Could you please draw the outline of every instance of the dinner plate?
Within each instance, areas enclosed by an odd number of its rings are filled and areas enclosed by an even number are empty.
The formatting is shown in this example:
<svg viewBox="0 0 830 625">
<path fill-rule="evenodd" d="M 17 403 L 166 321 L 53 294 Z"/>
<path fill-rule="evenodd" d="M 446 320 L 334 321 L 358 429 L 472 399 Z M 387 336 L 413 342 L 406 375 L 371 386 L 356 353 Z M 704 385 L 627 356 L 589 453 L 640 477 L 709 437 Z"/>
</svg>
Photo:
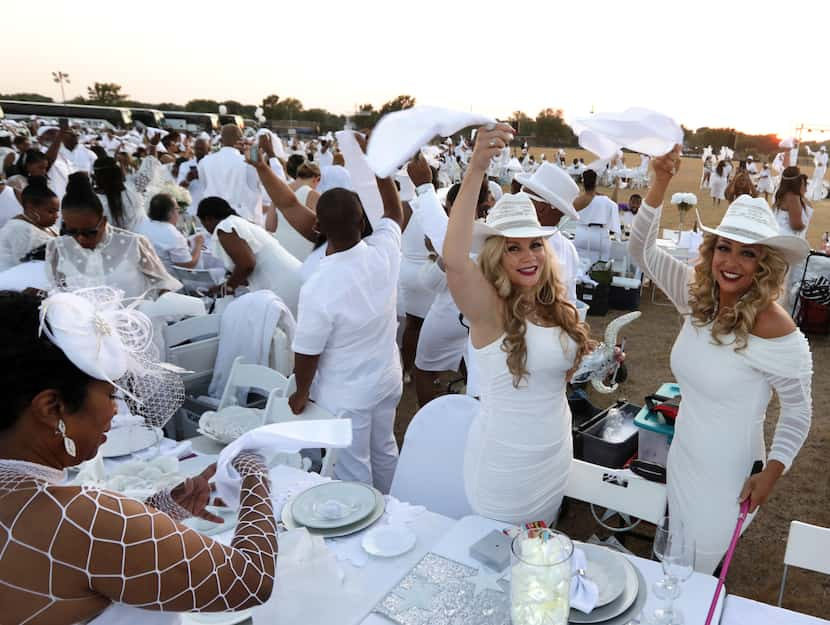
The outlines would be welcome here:
<svg viewBox="0 0 830 625">
<path fill-rule="evenodd" d="M 603 606 L 599 606 L 587 614 L 575 609 L 570 610 L 569 623 L 602 623 L 618 617 L 627 611 L 638 599 L 641 588 L 641 576 L 634 565 L 623 555 L 605 547 L 583 543 L 577 543 L 578 547 L 584 550 L 590 561 L 590 554 L 596 549 L 604 549 L 618 557 L 623 569 L 625 582 L 623 591 L 616 599 Z M 642 589 L 645 596 L 646 584 L 642 581 Z"/>
<path fill-rule="evenodd" d="M 381 518 L 385 510 L 385 500 L 382 494 L 374 488 L 376 502 L 375 508 L 367 517 L 351 525 L 337 528 L 323 529 L 307 528 L 309 533 L 327 538 L 333 538 L 340 537 L 352 534 L 362 530 L 374 524 L 377 520 Z M 284 525 L 288 529 L 295 529 L 303 526 L 295 521 L 292 511 L 293 499 L 287 502 L 284 506 L 281 515 L 281 519 Z"/>
<path fill-rule="evenodd" d="M 103 457 L 108 458 L 123 456 L 145 449 L 160 442 L 163 437 L 162 429 L 156 427 L 150 428 L 146 426 L 134 424 L 109 430 L 106 434 L 107 439 L 100 449 Z"/>
<path fill-rule="evenodd" d="M 223 523 L 216 523 L 197 517 L 191 517 L 181 522 L 188 527 L 205 535 L 210 536 L 224 532 L 233 528 L 237 525 L 238 519 L 238 512 L 230 508 L 211 506 L 206 506 L 207 510 L 223 519 Z"/>
<path fill-rule="evenodd" d="M 580 544 L 579 548 L 585 553 L 587 560 L 586 576 L 596 583 L 599 591 L 599 596 L 596 607 L 601 607 L 617 599 L 625 589 L 626 577 L 624 567 L 625 557 L 620 553 L 604 546 L 589 544 Z"/>
<path fill-rule="evenodd" d="M 292 508 L 292 514 L 297 523 L 309 528 L 322 529 L 332 529 L 353 524 L 367 517 L 376 507 L 375 493 L 371 487 L 361 482 L 341 482 L 337 481 L 317 485 L 295 496 Z"/>
<path fill-rule="evenodd" d="M 395 557 L 408 552 L 415 546 L 416 536 L 414 532 L 405 526 L 396 526 L 384 525 L 369 530 L 364 536 L 361 542 L 362 548 L 371 555 L 379 557 Z"/>
<path fill-rule="evenodd" d="M 181 615 L 183 625 L 188 625 L 191 623 L 196 623 L 200 625 L 235 625 L 250 619 L 252 612 L 249 608 L 248 610 L 226 613 L 185 613 Z"/>
</svg>

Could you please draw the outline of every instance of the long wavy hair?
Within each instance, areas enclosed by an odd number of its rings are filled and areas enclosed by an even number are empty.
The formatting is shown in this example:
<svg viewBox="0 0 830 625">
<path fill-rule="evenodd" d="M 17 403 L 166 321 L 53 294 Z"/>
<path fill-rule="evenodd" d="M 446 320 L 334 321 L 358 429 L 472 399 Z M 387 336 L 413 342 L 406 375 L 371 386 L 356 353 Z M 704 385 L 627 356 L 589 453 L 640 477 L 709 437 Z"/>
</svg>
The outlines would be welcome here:
<svg viewBox="0 0 830 625">
<path fill-rule="evenodd" d="M 775 210 L 782 210 L 781 206 L 786 195 L 790 193 L 798 196 L 802 209 L 806 208 L 806 201 L 802 189 L 803 183 L 806 179 L 806 175 L 802 174 L 797 166 L 790 166 L 783 170 L 780 184 L 775 194 L 773 204 Z"/>
<path fill-rule="evenodd" d="M 700 259 L 695 268 L 694 279 L 689 289 L 691 316 L 695 326 L 702 327 L 712 323 L 711 333 L 714 344 L 723 345 L 725 336 L 734 335 L 734 351 L 740 351 L 747 346 L 748 336 L 753 328 L 758 313 L 765 309 L 780 296 L 789 265 L 780 253 L 766 246 L 761 246 L 761 253 L 758 266 L 751 288 L 741 296 L 735 306 L 719 310 L 719 293 L 717 283 L 712 271 L 712 261 L 718 236 L 707 233 L 700 247 Z"/>
<path fill-rule="evenodd" d="M 493 285 L 502 303 L 505 323 L 505 335 L 501 348 L 507 355 L 507 366 L 513 377 L 513 383 L 516 388 L 530 373 L 527 368 L 527 346 L 525 338 L 528 316 L 532 314 L 545 323 L 560 327 L 576 343 L 577 347 L 572 370 L 578 366 L 581 360 L 596 344 L 589 338 L 589 326 L 580 320 L 575 306 L 567 300 L 565 287 L 559 277 L 553 254 L 545 240 L 545 261 L 540 273 L 540 278 L 528 296 L 514 286 L 501 262 L 507 247 L 507 237 L 494 236 L 487 239 L 482 248 L 478 258 L 479 265 L 486 280 Z M 566 344 L 563 337 L 563 349 Z"/>
</svg>

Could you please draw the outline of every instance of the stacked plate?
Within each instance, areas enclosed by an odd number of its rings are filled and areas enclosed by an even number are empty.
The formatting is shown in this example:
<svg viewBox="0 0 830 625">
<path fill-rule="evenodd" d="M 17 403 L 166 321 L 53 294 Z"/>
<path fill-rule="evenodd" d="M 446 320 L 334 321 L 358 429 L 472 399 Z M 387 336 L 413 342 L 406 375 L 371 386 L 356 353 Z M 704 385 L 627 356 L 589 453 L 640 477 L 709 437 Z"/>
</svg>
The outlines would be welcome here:
<svg viewBox="0 0 830 625">
<path fill-rule="evenodd" d="M 304 527 L 314 534 L 329 538 L 344 536 L 363 530 L 379 520 L 385 511 L 385 500 L 380 492 L 368 485 L 357 482 L 338 482 L 320 484 L 305 491 L 286 503 L 282 511 L 282 520 L 285 526 L 290 529 Z"/>
<path fill-rule="evenodd" d="M 597 606 L 588 615 L 576 609 L 570 609 L 569 623 L 602 623 L 606 625 L 626 624 L 641 611 L 647 598 L 647 584 L 639 571 L 623 554 L 605 546 L 576 542 L 576 546 L 584 551 L 588 562 L 585 575 L 597 584 L 599 591 Z"/>
</svg>

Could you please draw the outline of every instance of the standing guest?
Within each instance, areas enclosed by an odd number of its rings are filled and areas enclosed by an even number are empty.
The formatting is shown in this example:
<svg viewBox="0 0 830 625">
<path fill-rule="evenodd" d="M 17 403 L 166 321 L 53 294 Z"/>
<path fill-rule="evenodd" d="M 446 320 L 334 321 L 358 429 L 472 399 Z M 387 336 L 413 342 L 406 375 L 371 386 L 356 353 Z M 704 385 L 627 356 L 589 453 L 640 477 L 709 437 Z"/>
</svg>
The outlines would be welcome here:
<svg viewBox="0 0 830 625">
<path fill-rule="evenodd" d="M 383 493 L 388 493 L 397 463 L 398 450 L 393 431 L 396 409 L 402 393 L 402 375 L 400 357 L 396 342 L 397 318 L 397 288 L 401 258 L 401 228 L 403 213 L 394 182 L 389 178 L 376 180 L 383 204 L 383 214 L 370 237 L 362 241 L 364 214 L 358 194 L 339 187 L 321 194 L 317 207 L 318 229 L 328 240 L 328 252 L 316 271 L 302 287 L 294 343 L 297 390 L 289 399 L 292 412 L 300 415 L 310 398 L 331 413 L 351 419 L 353 433 L 352 446 L 339 452 L 335 472 L 336 478 L 372 484 Z"/>
<path fill-rule="evenodd" d="M 145 236 L 152 244 L 159 257 L 168 269 L 175 266 L 191 269 L 198 265 L 201 256 L 204 237 L 201 233 L 194 236 L 191 244 L 176 227 L 179 216 L 178 206 L 173 198 L 167 194 L 156 194 L 150 201 L 148 211 L 148 218 L 139 224 L 136 233 Z"/>
<path fill-rule="evenodd" d="M 51 240 L 47 246 L 46 261 L 51 282 L 57 287 L 73 289 L 94 286 L 108 286 L 121 290 L 127 298 L 157 297 L 166 291 L 177 291 L 183 286 L 168 273 L 149 241 L 144 237 L 110 225 L 100 202 L 85 174 L 77 173 L 72 175 L 61 205 L 62 225 L 62 236 Z"/>
<path fill-rule="evenodd" d="M 808 177 L 801 173 L 797 166 L 788 166 L 783 170 L 780 185 L 774 196 L 773 208 L 778 226 L 781 233 L 806 239 L 807 230 L 814 212 L 813 208 L 807 200 Z M 798 288 L 797 284 L 803 274 L 803 263 L 798 263 L 791 267 L 785 284 L 785 290 L 778 302 L 787 310 L 791 310 L 793 302 L 793 297 Z"/>
<path fill-rule="evenodd" d="M 768 201 L 769 196 L 773 191 L 773 186 L 769 162 L 765 162 L 763 167 L 759 175 L 758 174 L 757 189 L 758 193 L 762 193 L 765 201 Z"/>
<path fill-rule="evenodd" d="M 60 202 L 56 195 L 48 188 L 46 179 L 42 177 L 32 177 L 21 195 L 22 211 L 0 228 L 0 271 L 5 271 L 20 263 L 22 258 L 35 249 L 42 246 L 58 236 L 52 228 L 57 220 L 60 208 Z"/>
<path fill-rule="evenodd" d="M 65 137 L 71 134 L 68 124 L 63 120 L 61 127 L 42 127 L 38 129 L 38 141 L 40 145 L 42 154 L 46 158 L 46 172 L 37 171 L 33 172 L 27 171 L 27 175 L 47 175 L 49 182 L 49 186 L 60 199 L 65 194 L 69 176 L 74 171 L 72 164 L 60 152 L 60 148 Z M 40 159 L 27 159 L 26 168 L 30 171 L 30 161 L 40 167 Z"/>
<path fill-rule="evenodd" d="M 443 253 L 449 287 L 469 326 L 481 388 L 481 411 L 471 425 L 465 449 L 464 475 L 466 495 L 475 513 L 504 522 L 519 524 L 537 520 L 554 521 L 563 498 L 572 459 L 571 416 L 565 393 L 568 377 L 591 347 L 587 326 L 579 321 L 576 308 L 568 300 L 546 240 L 554 229 L 541 227 L 530 198 L 524 193 L 506 195 L 489 211 L 485 223 L 474 224 L 477 194 L 491 158 L 512 140 L 512 127 L 501 123 L 493 129 L 479 128 L 469 167 L 451 212 Z M 475 244 L 480 249 L 477 265 L 469 256 Z"/>
<path fill-rule="evenodd" d="M 330 148 L 330 143 L 326 140 L 322 140 L 320 143 L 320 149 L 317 153 L 315 160 L 318 164 L 321 170 L 325 167 L 334 165 L 334 155 Z"/>
<path fill-rule="evenodd" d="M 240 217 L 222 197 L 206 197 L 200 203 L 197 213 L 199 219 L 212 238 L 211 246 L 213 255 L 221 260 L 230 275 L 222 287 L 231 292 L 246 283 L 251 291 L 266 289 L 275 293 L 289 308 L 295 317 L 301 283 L 300 272 L 301 263 L 280 245 L 278 241 L 263 228 Z M 273 175 L 272 171 L 264 161 L 260 166 Z"/>
<path fill-rule="evenodd" d="M 204 186 L 204 197 L 219 197 L 225 200 L 237 215 L 257 225 L 264 225 L 261 192 L 256 170 L 246 163 L 237 146 L 242 142 L 242 130 L 236 124 L 227 124 L 221 128 L 221 137 L 222 149 L 204 157 L 198 164 L 198 176 Z"/>
<path fill-rule="evenodd" d="M 586 169 L 582 175 L 582 180 L 584 191 L 573 200 L 573 205 L 579 213 L 579 223 L 577 224 L 575 242 L 577 248 L 583 256 L 590 259 L 592 263 L 598 260 L 608 260 L 611 247 L 610 234 L 614 233 L 619 241 L 621 237 L 621 224 L 617 203 L 597 191 L 597 173 L 591 169 Z"/>
<path fill-rule="evenodd" d="M 97 155 L 85 146 L 79 143 L 77 132 L 71 131 L 64 132 L 59 151 L 62 158 L 69 163 L 73 172 L 77 171 L 81 171 L 91 175 Z"/>
<path fill-rule="evenodd" d="M 722 160 L 718 162 L 718 163 L 710 178 L 710 194 L 713 201 L 713 206 L 717 207 L 720 206 L 720 202 L 725 199 L 725 192 L 727 184 L 728 174 L 726 167 L 727 165 L 726 161 Z"/>
<path fill-rule="evenodd" d="M 317 189 L 321 179 L 320 169 L 316 163 L 308 162 L 303 161 L 296 169 L 294 179 L 290 186 L 301 203 L 314 210 L 320 195 Z"/>
<path fill-rule="evenodd" d="M 713 157 L 710 155 L 705 158 L 703 165 L 703 172 L 701 181 L 700 186 L 702 188 L 709 188 L 711 176 L 713 169 Z"/>
<path fill-rule="evenodd" d="M 180 165 L 176 183 L 184 188 L 188 189 L 191 197 L 191 203 L 187 211 L 194 216 L 199 203 L 204 196 L 204 182 L 199 179 L 198 166 L 202 159 L 210 153 L 210 146 L 209 141 L 203 138 L 198 138 L 193 145 L 193 151 L 194 157 Z"/>
<path fill-rule="evenodd" d="M 739 168 L 738 172 L 730 182 L 726 189 L 725 194 L 726 199 L 731 202 L 741 195 L 748 195 L 752 197 L 756 196 L 755 186 L 750 175 L 745 169 Z"/>
<path fill-rule="evenodd" d="M 23 293 L 0 292 L 0 389 L 7 405 L 0 420 L 0 598 L 4 623 L 70 623 L 174 625 L 181 622 L 179 611 L 212 612 L 239 610 L 263 604 L 270 598 L 276 575 L 277 533 L 265 460 L 257 453 L 243 452 L 230 461 L 241 482 L 239 501 L 238 524 L 227 546 L 180 524 L 191 515 L 215 523 L 223 520 L 204 509 L 211 496 L 210 479 L 217 470 L 214 464 L 199 475 L 142 501 L 95 487 L 68 484 L 66 469 L 96 457 L 117 411 L 116 393 L 128 393 L 142 404 L 142 413 L 165 422 L 179 406 L 184 393 L 178 376 L 161 367 L 150 351 L 149 318 L 121 305 L 110 289 L 96 289 L 85 294 L 58 293 L 44 300 Z"/>
<path fill-rule="evenodd" d="M 146 219 L 143 196 L 131 185 L 125 183 L 125 177 L 122 169 L 114 158 L 107 156 L 103 156 L 95 161 L 93 177 L 96 193 L 109 223 L 124 230 L 135 231 L 138 225 Z M 142 165 L 146 171 L 148 165 L 143 162 Z M 154 157 L 148 156 L 145 162 Z"/>
<path fill-rule="evenodd" d="M 811 401 L 812 363 L 808 343 L 786 311 L 777 302 L 789 265 L 802 261 L 810 249 L 804 239 L 781 233 L 767 203 L 743 194 L 730 205 L 718 228 L 706 228 L 698 262 L 693 269 L 656 245 L 662 203 L 669 183 L 681 164 L 679 145 L 674 151 L 654 161 L 655 180 L 635 221 L 629 247 L 635 263 L 667 294 L 685 320 L 672 352 L 671 367 L 683 395 L 668 459 L 668 497 L 672 518 L 679 518 L 696 542 L 696 569 L 710 575 L 727 551 L 741 502 L 748 499 L 750 514 L 767 501 L 781 475 L 790 467 L 809 431 L 812 410 Z M 778 395 L 781 409 L 769 456 L 765 458 L 764 419 L 773 391 Z M 762 472 L 749 477 L 754 462 L 767 460 Z"/>
</svg>

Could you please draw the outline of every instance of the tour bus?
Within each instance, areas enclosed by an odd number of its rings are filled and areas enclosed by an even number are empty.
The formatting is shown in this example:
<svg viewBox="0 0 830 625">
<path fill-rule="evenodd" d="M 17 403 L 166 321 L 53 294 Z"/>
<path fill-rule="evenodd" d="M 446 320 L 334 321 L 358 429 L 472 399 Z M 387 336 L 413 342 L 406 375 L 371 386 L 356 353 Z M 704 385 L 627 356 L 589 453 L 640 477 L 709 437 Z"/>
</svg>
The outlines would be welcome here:
<svg viewBox="0 0 830 625">
<path fill-rule="evenodd" d="M 210 131 L 219 129 L 219 116 L 214 113 L 202 113 L 183 111 L 160 111 L 164 114 L 165 127 L 169 129 L 180 130 L 186 130 L 192 132 Z"/>
<path fill-rule="evenodd" d="M 8 117 L 12 119 L 27 119 L 34 115 L 42 119 L 50 119 L 57 120 L 63 118 L 97 122 L 105 121 L 117 128 L 128 128 L 132 123 L 132 116 L 129 109 L 121 107 L 111 107 L 70 104 L 5 100 L 0 100 L 0 104 Z"/>
<path fill-rule="evenodd" d="M 155 109 L 141 108 L 129 108 L 134 122 L 140 122 L 148 127 L 159 128 L 164 128 L 165 116 L 161 111 Z"/>
<path fill-rule="evenodd" d="M 244 119 L 241 115 L 229 114 L 224 115 L 220 114 L 219 116 L 219 121 L 221 125 L 234 124 L 238 126 L 239 128 L 244 130 L 246 126 Z"/>
</svg>

